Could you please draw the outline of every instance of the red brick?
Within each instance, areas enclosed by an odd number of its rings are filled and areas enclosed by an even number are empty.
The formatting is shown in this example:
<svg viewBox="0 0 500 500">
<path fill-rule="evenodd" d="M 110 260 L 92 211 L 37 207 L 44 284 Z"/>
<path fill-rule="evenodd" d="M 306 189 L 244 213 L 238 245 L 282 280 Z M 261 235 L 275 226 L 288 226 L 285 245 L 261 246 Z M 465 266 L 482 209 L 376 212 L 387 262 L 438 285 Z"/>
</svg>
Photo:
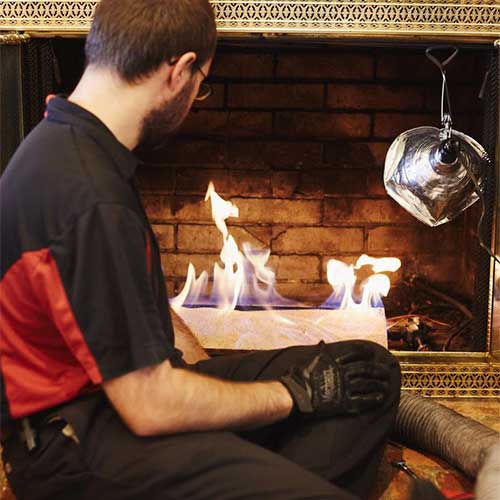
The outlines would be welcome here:
<svg viewBox="0 0 500 500">
<path fill-rule="evenodd" d="M 324 88 L 322 84 L 281 84 L 272 83 L 268 84 L 230 84 L 228 90 L 228 106 L 234 108 L 271 108 L 275 109 L 284 108 L 320 108 L 323 106 L 324 92 Z"/>
<path fill-rule="evenodd" d="M 381 168 L 376 170 L 368 171 L 367 178 L 367 191 L 368 195 L 377 196 L 383 196 L 387 195 L 387 191 L 386 191 L 383 179 L 384 172 Z"/>
<path fill-rule="evenodd" d="M 254 141 L 250 142 L 230 141 L 228 148 L 229 159 L 228 162 L 232 167 L 253 168 L 262 168 L 292 166 L 299 166 L 305 164 L 315 164 L 321 162 L 322 148 L 322 144 L 311 142 L 301 142 L 295 141 L 291 142 L 279 141 Z"/>
<path fill-rule="evenodd" d="M 337 228 L 315 227 L 286 228 L 274 238 L 272 244 L 272 249 L 273 253 L 323 254 L 331 254 L 337 252 L 361 252 L 363 249 L 363 230 L 358 228 Z"/>
<path fill-rule="evenodd" d="M 376 166 L 376 161 L 374 147 L 371 143 L 351 142 L 344 140 L 342 141 L 328 142 L 324 144 L 324 158 L 325 162 L 337 168 L 364 168 Z"/>
<path fill-rule="evenodd" d="M 462 112 L 473 111 L 481 112 L 483 103 L 479 98 L 479 94 L 482 82 L 479 80 L 473 84 L 463 85 L 453 85 L 452 81 L 448 84 L 450 92 L 453 114 Z M 441 86 L 426 87 L 425 109 L 440 114 L 441 100 Z"/>
<path fill-rule="evenodd" d="M 390 146 L 391 142 L 342 142 L 339 141 L 335 142 L 327 142 L 324 146 L 324 154 L 325 162 L 336 167 L 345 168 L 367 168 L 380 167 L 384 166 L 386 154 Z"/>
<path fill-rule="evenodd" d="M 225 158 L 225 144 L 221 142 L 217 142 L 213 140 L 188 140 L 177 137 L 171 140 L 164 148 L 142 155 L 144 161 L 155 164 L 217 164 L 223 162 Z"/>
<path fill-rule="evenodd" d="M 176 175 L 176 194 L 194 194 L 205 195 L 210 181 L 214 183 L 216 191 L 220 194 L 226 194 L 231 191 L 230 187 L 229 174 L 226 169 L 217 169 L 183 168 L 178 168 Z"/>
<path fill-rule="evenodd" d="M 144 208 L 147 215 L 150 220 L 155 220 L 164 218 L 166 205 L 165 202 L 165 197 L 157 195 L 152 195 L 141 193 L 141 196 Z"/>
<path fill-rule="evenodd" d="M 180 251 L 201 252 L 211 252 L 215 253 L 220 252 L 223 244 L 223 236 L 215 225 L 179 225 L 177 235 L 177 246 Z"/>
<path fill-rule="evenodd" d="M 366 114 L 327 113 L 313 112 L 277 112 L 276 116 L 275 133 L 295 137 L 323 137 L 327 138 L 342 137 L 368 137 L 370 133 L 371 116 Z"/>
<path fill-rule="evenodd" d="M 163 225 L 153 224 L 152 228 L 157 239 L 159 247 L 161 251 L 170 250 L 175 249 L 175 244 L 174 225 Z"/>
<path fill-rule="evenodd" d="M 455 222 L 432 228 L 419 223 L 416 225 L 406 225 L 402 227 L 393 226 L 393 227 L 383 226 L 368 230 L 368 252 L 372 252 L 387 253 L 387 257 L 395 253 L 399 254 L 403 253 L 414 254 L 418 252 L 423 253 L 427 251 L 434 253 L 439 248 L 439 254 L 449 252 L 456 251 L 456 246 L 458 241 L 462 241 L 460 237 L 462 232 L 460 222 Z"/>
<path fill-rule="evenodd" d="M 216 254 L 201 254 L 179 253 L 161 254 L 162 268 L 166 277 L 179 278 L 186 278 L 189 262 L 194 265 L 197 278 L 201 273 L 203 271 L 207 271 L 211 277 L 214 264 L 219 261 L 219 256 Z"/>
<path fill-rule="evenodd" d="M 466 113 L 457 113 L 453 115 L 453 128 L 472 137 L 481 142 L 482 132 L 482 125 L 483 127 L 482 118 L 482 113 L 478 112 L 470 112 Z"/>
<path fill-rule="evenodd" d="M 228 222 L 228 228 L 230 233 L 234 238 L 240 250 L 243 250 L 243 243 L 250 243 L 253 248 L 269 248 L 271 243 L 272 235 L 272 228 L 269 226 L 251 226 L 247 225 L 243 226 L 237 226 L 237 219 L 234 219 L 234 222 Z"/>
<path fill-rule="evenodd" d="M 234 170 L 230 169 L 229 174 L 230 190 L 232 196 L 269 196 L 271 193 L 271 183 L 269 174 L 267 172 L 257 171 L 250 171 Z"/>
<path fill-rule="evenodd" d="M 201 101 L 194 101 L 193 105 L 193 109 L 220 109 L 224 107 L 225 97 L 225 85 L 210 82 L 210 85 L 212 89 L 212 94 L 207 98 Z"/>
<path fill-rule="evenodd" d="M 366 195 L 366 171 L 354 169 L 321 168 L 323 169 L 313 169 L 303 170 L 299 178 L 299 183 L 295 191 L 300 194 L 307 196 L 319 197 L 335 195 L 347 196 L 352 195 Z"/>
<path fill-rule="evenodd" d="M 379 137 L 394 138 L 403 132 L 416 127 L 425 126 L 439 126 L 439 116 L 436 114 L 410 114 L 388 113 L 377 113 L 375 116 L 375 121 L 374 136 Z"/>
<path fill-rule="evenodd" d="M 434 252 L 431 254 L 423 255 L 419 254 L 415 261 L 415 268 L 417 275 L 426 279 L 431 283 L 440 285 L 461 294 L 463 293 L 465 270 L 461 253 L 441 256 Z"/>
<path fill-rule="evenodd" d="M 140 191 L 151 191 L 168 193 L 172 193 L 174 188 L 174 183 L 175 173 L 173 169 L 169 167 L 140 167 L 137 171 L 136 180 L 137 178 L 138 187 Z"/>
<path fill-rule="evenodd" d="M 362 80 L 371 79 L 374 75 L 374 69 L 373 56 L 360 52 L 356 52 L 344 53 L 336 50 L 322 51 L 315 49 L 310 51 L 286 53 L 284 52 L 278 55 L 277 74 L 278 77 L 309 79 L 358 79 Z"/>
<path fill-rule="evenodd" d="M 389 52 L 383 51 L 377 55 L 377 62 L 376 79 L 382 79 L 416 81 L 435 80 L 439 75 L 438 69 L 427 59 L 423 50 L 418 54 L 410 53 L 406 51 Z"/>
<path fill-rule="evenodd" d="M 390 52 L 386 51 L 380 53 L 377 58 L 377 71 L 376 75 L 377 79 L 390 79 L 415 82 L 416 81 L 434 81 L 438 86 L 441 81 L 441 75 L 439 70 L 431 61 L 427 59 L 423 50 L 418 53 L 412 53 L 407 50 Z M 450 82 L 458 81 L 463 82 L 468 82 L 473 80 L 477 77 L 476 70 L 478 60 L 483 56 L 468 53 L 463 50 L 450 64 L 447 68 L 447 75 Z"/>
<path fill-rule="evenodd" d="M 212 222 L 210 203 L 204 201 L 202 196 L 191 197 L 185 196 L 175 196 L 164 200 L 164 207 L 160 218 L 165 221 L 207 222 Z"/>
<path fill-rule="evenodd" d="M 321 214 L 321 201 L 297 200 L 265 199 L 244 199 L 241 198 L 232 200 L 234 204 L 238 206 L 240 213 L 239 222 L 273 223 L 308 224 L 315 224 L 320 222 Z"/>
<path fill-rule="evenodd" d="M 324 222 L 333 224 L 342 223 L 351 223 L 372 224 L 377 223 L 381 224 L 386 223 L 413 223 L 415 219 L 395 202 L 391 199 L 358 199 L 340 198 L 325 200 L 325 205 Z"/>
<path fill-rule="evenodd" d="M 229 136 L 260 136 L 270 134 L 272 130 L 272 113 L 264 112 L 243 112 L 231 111 L 229 115 L 228 127 L 227 132 Z"/>
<path fill-rule="evenodd" d="M 231 52 L 217 51 L 213 63 L 210 73 L 211 77 L 224 78 L 236 78 L 240 79 L 257 78 L 272 78 L 273 74 L 273 55 L 269 53 L 255 52 L 257 53 L 246 53 L 233 48 Z"/>
<path fill-rule="evenodd" d="M 390 142 L 372 142 L 367 144 L 369 148 L 376 167 L 384 167 L 387 152 L 391 144 Z"/>
<path fill-rule="evenodd" d="M 419 241 L 418 230 L 414 227 L 392 227 L 382 226 L 369 230 L 368 235 L 368 252 L 386 252 L 388 257 L 401 253 L 410 253 L 414 252 L 418 246 L 418 239 Z"/>
<path fill-rule="evenodd" d="M 178 249 L 182 251 L 199 252 L 221 252 L 223 245 L 223 239 L 222 234 L 214 224 L 212 225 L 178 225 L 177 243 Z M 269 227 L 265 228 L 254 228 L 250 227 L 228 226 L 229 233 L 235 240 L 241 251 L 243 250 L 243 243 L 248 242 L 255 248 L 264 248 L 269 246 L 271 235 L 271 230 Z"/>
<path fill-rule="evenodd" d="M 218 194 L 226 196 L 268 196 L 271 191 L 269 175 L 267 173 L 258 171 L 248 171 L 228 169 L 215 169 L 186 168 L 177 170 L 176 185 L 176 194 L 194 194 L 205 195 L 210 181 L 212 181 Z"/>
<path fill-rule="evenodd" d="M 293 280 L 320 281 L 320 261 L 319 257 L 313 256 L 301 256 L 295 255 L 293 256 L 272 256 L 270 260 L 270 266 L 275 270 L 277 279 L 282 281 L 285 280 Z"/>
<path fill-rule="evenodd" d="M 228 113 L 224 111 L 208 110 L 192 110 L 187 117 L 180 130 L 179 133 L 193 135 L 224 135 L 227 131 L 228 117 Z"/>
<path fill-rule="evenodd" d="M 423 106 L 423 91 L 420 87 L 411 86 L 372 84 L 340 84 L 337 83 L 328 85 L 328 91 L 327 104 L 328 108 L 341 109 L 358 109 L 381 110 L 387 109 L 410 110 L 420 110 Z"/>
<path fill-rule="evenodd" d="M 271 178 L 272 186 L 272 191 L 273 197 L 290 198 L 298 194 L 298 188 L 300 180 L 301 172 L 292 170 L 285 170 L 281 171 L 274 171 Z"/>
</svg>

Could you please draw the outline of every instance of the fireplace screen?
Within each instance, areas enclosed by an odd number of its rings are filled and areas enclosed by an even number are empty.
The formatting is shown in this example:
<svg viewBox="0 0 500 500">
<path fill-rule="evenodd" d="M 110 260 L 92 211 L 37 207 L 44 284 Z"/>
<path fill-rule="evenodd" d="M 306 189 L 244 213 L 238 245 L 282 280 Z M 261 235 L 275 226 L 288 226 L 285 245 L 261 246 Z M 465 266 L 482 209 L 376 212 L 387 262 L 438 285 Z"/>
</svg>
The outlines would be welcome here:
<svg viewBox="0 0 500 500">
<path fill-rule="evenodd" d="M 410 355 L 459 353 L 477 362 L 499 346 L 499 270 L 478 244 L 479 201 L 450 223 L 434 228 L 424 226 L 388 197 L 383 184 L 383 168 L 388 147 L 399 133 L 417 126 L 439 126 L 440 74 L 425 58 L 425 46 L 346 46 L 312 43 L 296 45 L 237 43 L 221 42 L 211 70 L 212 96 L 194 108 L 177 136 L 158 152 L 137 151 L 142 160 L 137 181 L 161 250 L 164 272 L 173 306 L 210 349 L 255 349 L 346 338 L 369 338 L 401 353 L 402 367 Z M 464 46 L 448 71 L 456 129 L 472 136 L 487 149 L 492 161 L 485 180 L 486 208 L 481 230 L 485 245 L 500 244 L 493 236 L 498 208 L 495 179 L 498 175 L 498 58 L 491 46 Z M 43 96 L 51 90 L 67 94 L 74 87 L 84 67 L 82 39 L 31 40 L 23 45 L 23 82 L 22 89 L 25 133 L 43 117 Z M 405 386 L 423 388 L 419 370 L 426 374 L 435 369 L 424 360 L 406 373 Z M 483 368 L 465 366 L 466 374 L 476 380 Z M 492 388 L 476 395 L 490 395 L 498 391 L 498 379 L 492 379 Z M 447 374 L 442 382 L 448 395 L 450 382 Z M 457 388 L 471 383 L 460 378 Z M 462 370 L 459 365 L 443 370 Z"/>
</svg>

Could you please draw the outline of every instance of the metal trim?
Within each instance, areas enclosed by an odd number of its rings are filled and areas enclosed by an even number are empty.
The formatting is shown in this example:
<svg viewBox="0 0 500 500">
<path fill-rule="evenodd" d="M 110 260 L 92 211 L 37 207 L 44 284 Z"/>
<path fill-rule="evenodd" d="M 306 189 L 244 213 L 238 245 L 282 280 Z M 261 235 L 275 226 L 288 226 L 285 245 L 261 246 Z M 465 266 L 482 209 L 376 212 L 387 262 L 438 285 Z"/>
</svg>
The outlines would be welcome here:
<svg viewBox="0 0 500 500">
<path fill-rule="evenodd" d="M 424 363 L 411 363 L 401 361 L 402 379 L 402 389 L 406 392 L 436 398 L 500 398 L 500 363 L 488 361 L 482 362 L 455 362 L 451 359 L 446 362 L 432 362 L 432 356 L 427 356 Z"/>
<path fill-rule="evenodd" d="M 495 0 L 387 0 L 383 1 L 309 0 L 212 0 L 219 33 L 229 36 L 292 36 L 296 38 L 356 38 L 364 40 L 407 40 L 450 39 L 470 42 L 493 43 L 500 48 L 500 4 Z M 403 378 L 403 390 L 432 397 L 500 397 L 500 362 L 485 353 L 454 353 L 446 356 L 436 352 L 418 356 L 414 353 L 395 353 L 401 362 Z M 97 0 L 1 0 L 0 5 L 0 31 L 26 31 L 35 36 L 47 36 L 84 34 L 88 31 Z M 1 36 L 0 43 L 20 42 L 25 35 L 7 33 Z"/>
<path fill-rule="evenodd" d="M 211 0 L 220 33 L 232 35 L 243 34 L 298 34 L 303 36 L 381 38 L 423 37 L 434 38 L 460 37 L 480 41 L 492 41 L 500 36 L 500 5 L 494 0 L 469 0 L 465 2 L 456 0 L 386 0 L 382 2 L 374 0 Z M 87 33 L 98 0 L 3 0 L 0 4 L 0 30 L 20 30 L 36 32 L 50 32 L 54 34 Z"/>
<path fill-rule="evenodd" d="M 12 33 L 8 33 L 6 34 L 0 34 L 0 45 L 16 45 L 21 44 L 27 42 L 31 38 L 28 34 Z"/>
</svg>

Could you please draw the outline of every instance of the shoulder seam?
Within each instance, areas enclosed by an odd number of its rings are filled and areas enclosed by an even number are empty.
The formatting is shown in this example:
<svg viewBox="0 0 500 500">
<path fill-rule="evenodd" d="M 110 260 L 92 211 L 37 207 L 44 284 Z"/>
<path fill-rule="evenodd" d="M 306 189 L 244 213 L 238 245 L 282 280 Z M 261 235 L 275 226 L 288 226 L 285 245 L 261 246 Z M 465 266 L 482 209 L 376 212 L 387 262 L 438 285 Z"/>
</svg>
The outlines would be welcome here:
<svg viewBox="0 0 500 500">
<path fill-rule="evenodd" d="M 88 208 L 77 214 L 69 224 L 65 227 L 54 237 L 49 240 L 47 245 L 48 249 L 54 243 L 61 240 L 66 234 L 68 232 L 72 230 L 80 218 L 84 216 L 89 212 L 101 206 L 115 206 L 120 207 L 128 212 L 134 216 L 134 218 L 140 227 L 146 229 L 145 225 L 141 220 L 136 212 L 124 204 L 119 203 L 115 202 L 101 201 L 97 201 L 95 204 Z"/>
</svg>

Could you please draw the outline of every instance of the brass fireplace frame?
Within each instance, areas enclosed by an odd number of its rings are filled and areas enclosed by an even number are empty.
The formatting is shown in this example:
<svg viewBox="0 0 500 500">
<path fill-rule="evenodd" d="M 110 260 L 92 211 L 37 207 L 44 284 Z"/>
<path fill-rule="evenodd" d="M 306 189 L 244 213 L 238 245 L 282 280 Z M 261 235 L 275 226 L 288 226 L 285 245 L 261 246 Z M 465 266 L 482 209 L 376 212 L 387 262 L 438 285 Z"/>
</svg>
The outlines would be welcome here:
<svg viewBox="0 0 500 500">
<path fill-rule="evenodd" d="M 469 0 L 465 2 L 452 0 L 386 0 L 382 2 L 373 0 L 347 1 L 343 0 L 211 0 L 216 16 L 219 34 L 223 37 L 291 40 L 321 40 L 328 39 L 344 41 L 378 42 L 387 41 L 393 43 L 452 41 L 469 44 L 494 44 L 500 50 L 500 6 L 496 0 Z M 397 352 L 401 364 L 404 390 L 432 397 L 500 398 L 500 300 L 494 301 L 495 267 L 491 264 L 489 318 L 487 334 L 487 350 L 483 352 L 433 353 Z M 97 0 L 1 0 L 0 5 L 0 45 L 21 43 L 31 37 L 76 36 L 85 34 L 88 30 Z M 495 220 L 492 248 L 499 252 L 500 242 L 500 220 Z M 500 180 L 500 137 L 496 149 L 496 178 Z M 498 183 L 495 204 L 497 214 L 500 210 L 500 183 Z M 497 287 L 500 287 L 500 271 L 496 266 Z"/>
<path fill-rule="evenodd" d="M 362 0 L 210 0 L 215 12 L 218 28 L 221 35 L 238 35 L 251 34 L 274 36 L 340 37 L 400 38 L 455 38 L 486 42 L 500 37 L 500 6 L 496 0 L 469 0 L 465 2 L 454 0 Z M 88 29 L 98 0 L 3 0 L 0 4 L 0 31 L 14 30 L 27 32 L 37 36 L 55 34 L 84 34 Z"/>
</svg>

